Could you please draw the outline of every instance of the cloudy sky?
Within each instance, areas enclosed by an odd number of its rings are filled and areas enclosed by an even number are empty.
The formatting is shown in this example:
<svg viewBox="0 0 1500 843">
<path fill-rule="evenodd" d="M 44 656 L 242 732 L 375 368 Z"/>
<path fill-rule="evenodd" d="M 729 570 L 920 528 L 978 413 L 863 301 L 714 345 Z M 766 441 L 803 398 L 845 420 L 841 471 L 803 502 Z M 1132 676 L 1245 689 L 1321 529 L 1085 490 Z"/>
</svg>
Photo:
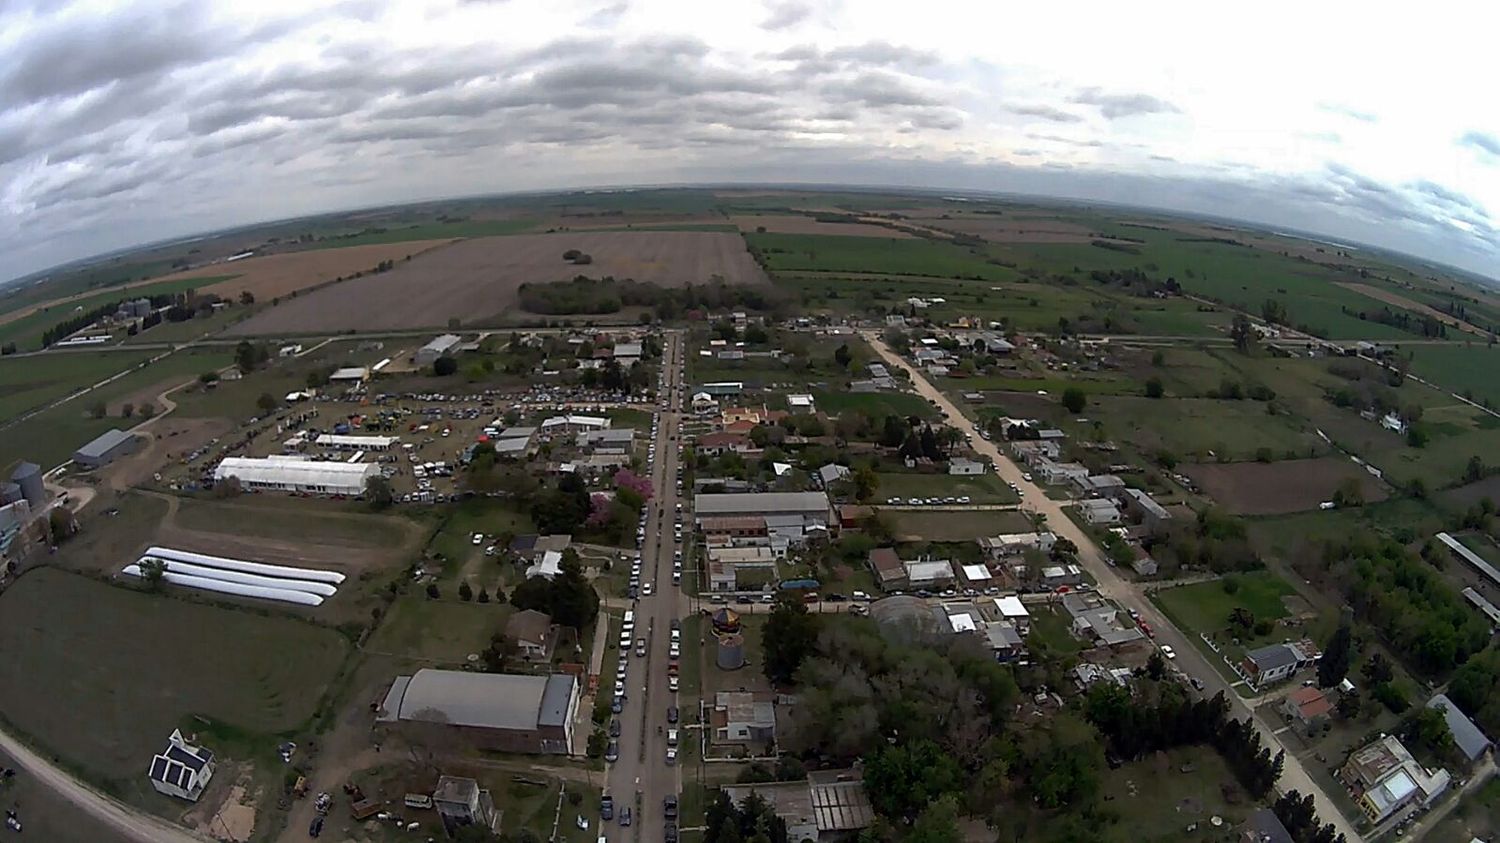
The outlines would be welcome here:
<svg viewBox="0 0 1500 843">
<path fill-rule="evenodd" d="M 1113 201 L 1216 214 L 1371 243 L 1500 275 L 1500 98 L 1494 95 L 1493 26 L 1472 17 L 1480 7 L 1432 2 L 1380 11 L 1368 3 L 1140 4 L 755 0 L 304 0 L 209 3 L 0 0 L 0 279 L 144 241 L 313 212 L 476 193 L 586 186 L 734 181 L 853 183 L 983 189 Z"/>
</svg>

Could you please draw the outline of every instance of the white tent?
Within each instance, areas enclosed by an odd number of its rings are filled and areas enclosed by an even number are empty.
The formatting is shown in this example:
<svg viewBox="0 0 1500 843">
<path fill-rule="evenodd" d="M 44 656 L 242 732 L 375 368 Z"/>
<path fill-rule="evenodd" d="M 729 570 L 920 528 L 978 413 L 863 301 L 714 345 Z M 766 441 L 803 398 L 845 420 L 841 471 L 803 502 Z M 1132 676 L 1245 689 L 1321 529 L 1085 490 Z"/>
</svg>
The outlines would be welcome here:
<svg viewBox="0 0 1500 843">
<path fill-rule="evenodd" d="M 255 458 L 227 457 L 215 469 L 214 475 L 216 482 L 234 476 L 245 489 L 338 494 L 352 496 L 362 494 L 368 478 L 379 475 L 379 466 L 375 463 L 354 463 L 304 460 L 281 457 Z"/>
</svg>

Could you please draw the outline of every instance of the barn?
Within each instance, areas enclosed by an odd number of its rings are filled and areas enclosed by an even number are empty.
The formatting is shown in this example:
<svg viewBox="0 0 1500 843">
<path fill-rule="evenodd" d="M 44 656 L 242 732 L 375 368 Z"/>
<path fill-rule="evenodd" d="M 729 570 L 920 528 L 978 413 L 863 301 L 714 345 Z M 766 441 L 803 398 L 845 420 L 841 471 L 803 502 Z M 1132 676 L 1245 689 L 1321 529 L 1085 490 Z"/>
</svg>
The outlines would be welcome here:
<svg viewBox="0 0 1500 843">
<path fill-rule="evenodd" d="M 481 673 L 423 668 L 410 676 L 397 676 L 377 712 L 377 722 L 408 731 L 437 724 L 460 731 L 476 748 L 506 752 L 545 754 L 572 754 L 573 728 L 581 693 L 576 678 L 566 674 L 532 675 Z"/>
<path fill-rule="evenodd" d="M 138 442 L 137 438 L 116 428 L 109 430 L 78 449 L 73 456 L 73 461 L 84 468 L 91 469 L 99 468 L 109 464 L 118 458 L 133 453 Z"/>
</svg>

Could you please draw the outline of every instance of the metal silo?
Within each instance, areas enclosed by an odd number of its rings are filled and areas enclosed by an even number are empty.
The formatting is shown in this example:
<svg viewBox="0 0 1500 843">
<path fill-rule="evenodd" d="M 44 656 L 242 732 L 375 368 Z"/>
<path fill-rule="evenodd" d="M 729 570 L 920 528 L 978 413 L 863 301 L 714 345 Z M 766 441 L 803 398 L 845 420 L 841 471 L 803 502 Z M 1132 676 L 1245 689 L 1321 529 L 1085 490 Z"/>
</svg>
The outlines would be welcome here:
<svg viewBox="0 0 1500 843">
<path fill-rule="evenodd" d="M 22 495 L 35 511 L 45 504 L 46 495 L 41 468 L 36 464 L 28 462 L 23 462 L 14 471 L 11 476 L 11 481 L 19 486 Z"/>
<path fill-rule="evenodd" d="M 716 663 L 721 670 L 738 670 L 745 664 L 743 635 L 736 634 L 718 636 Z"/>
</svg>

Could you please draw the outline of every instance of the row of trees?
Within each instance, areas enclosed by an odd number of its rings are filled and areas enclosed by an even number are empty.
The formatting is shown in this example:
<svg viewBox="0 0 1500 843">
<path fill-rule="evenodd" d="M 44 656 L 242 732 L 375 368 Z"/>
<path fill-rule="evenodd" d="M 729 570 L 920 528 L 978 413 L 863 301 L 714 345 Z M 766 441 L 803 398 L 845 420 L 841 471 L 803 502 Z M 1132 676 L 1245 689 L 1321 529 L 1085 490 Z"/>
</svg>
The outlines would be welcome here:
<svg viewBox="0 0 1500 843">
<path fill-rule="evenodd" d="M 689 310 L 741 307 L 761 311 L 773 310 L 781 299 L 770 287 L 731 285 L 716 277 L 707 284 L 686 286 L 681 288 L 666 288 L 654 283 L 609 277 L 595 279 L 580 275 L 569 281 L 521 284 L 518 294 L 522 308 L 533 313 L 552 315 L 597 314 L 615 313 L 626 307 L 653 307 L 662 321 L 677 318 Z"/>
</svg>

